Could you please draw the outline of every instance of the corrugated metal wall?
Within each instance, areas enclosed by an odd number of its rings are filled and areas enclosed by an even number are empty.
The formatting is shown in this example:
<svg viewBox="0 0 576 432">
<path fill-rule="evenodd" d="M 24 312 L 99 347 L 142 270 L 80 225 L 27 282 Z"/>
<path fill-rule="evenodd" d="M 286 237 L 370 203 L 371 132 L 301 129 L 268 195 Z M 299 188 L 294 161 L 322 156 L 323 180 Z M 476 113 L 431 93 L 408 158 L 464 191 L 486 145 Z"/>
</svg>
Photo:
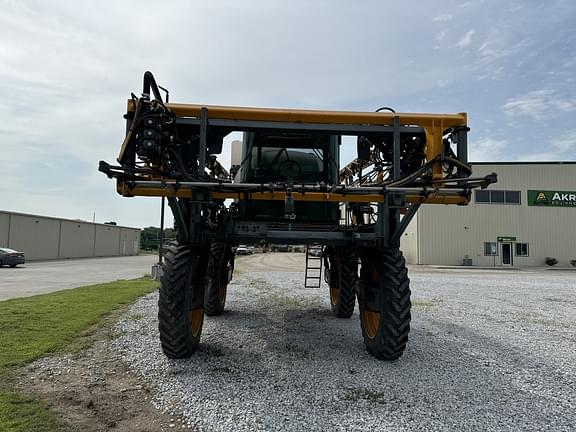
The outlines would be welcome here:
<svg viewBox="0 0 576 432">
<path fill-rule="evenodd" d="M 120 231 L 119 254 L 122 255 L 137 255 L 139 250 L 140 238 L 140 231 L 128 230 L 124 229 Z"/>
<path fill-rule="evenodd" d="M 413 264 L 418 262 L 418 226 L 417 222 L 418 216 L 418 212 L 413 218 L 401 238 L 401 246 L 400 246 L 407 263 Z"/>
<path fill-rule="evenodd" d="M 529 257 L 516 256 L 514 242 L 512 242 L 512 257 L 514 266 L 542 266 L 546 257 L 555 257 L 561 266 L 570 266 L 570 260 L 576 259 L 576 207 L 540 207 L 527 205 L 527 190 L 547 190 L 570 191 L 576 190 L 576 164 L 527 164 L 491 165 L 473 164 L 474 176 L 497 172 L 499 181 L 489 189 L 521 191 L 521 205 L 474 203 L 474 195 L 470 205 L 465 207 L 437 205 L 423 205 L 419 211 L 417 220 L 412 222 L 406 232 L 416 232 L 418 240 L 418 258 L 410 263 L 426 264 L 461 265 L 465 255 L 472 259 L 474 265 L 491 266 L 502 266 L 502 244 L 498 243 L 498 256 L 484 256 L 484 242 L 497 242 L 497 237 L 502 236 L 516 237 L 516 242 L 529 243 Z M 407 237 L 404 242 L 413 241 L 412 237 Z M 412 244 L 407 247 L 417 247 Z"/>
<path fill-rule="evenodd" d="M 8 244 L 9 236 L 9 228 L 10 228 L 9 224 L 10 216 L 8 213 L 4 213 L 0 212 L 0 245 L 6 245 Z"/>
<path fill-rule="evenodd" d="M 94 256 L 95 228 L 94 224 L 80 222 L 66 221 L 60 221 L 61 227 L 59 256 L 68 257 L 87 257 Z"/>
<path fill-rule="evenodd" d="M 100 226 L 96 226 L 95 245 L 95 250 L 94 255 L 101 256 L 120 255 L 120 251 L 119 247 L 121 230 L 117 229 L 114 226 L 102 225 Z"/>
<path fill-rule="evenodd" d="M 140 233 L 139 229 L 54 218 L 0 211 L 0 247 L 8 247 L 24 252 L 27 260 L 56 259 L 132 255 L 138 255 L 139 251 Z"/>
<path fill-rule="evenodd" d="M 60 230 L 60 220 L 36 217 L 29 215 L 19 215 L 11 214 L 9 218 L 9 234 L 7 246 L 17 250 L 25 252 L 27 259 L 46 258 L 54 258 L 58 257 Z"/>
</svg>

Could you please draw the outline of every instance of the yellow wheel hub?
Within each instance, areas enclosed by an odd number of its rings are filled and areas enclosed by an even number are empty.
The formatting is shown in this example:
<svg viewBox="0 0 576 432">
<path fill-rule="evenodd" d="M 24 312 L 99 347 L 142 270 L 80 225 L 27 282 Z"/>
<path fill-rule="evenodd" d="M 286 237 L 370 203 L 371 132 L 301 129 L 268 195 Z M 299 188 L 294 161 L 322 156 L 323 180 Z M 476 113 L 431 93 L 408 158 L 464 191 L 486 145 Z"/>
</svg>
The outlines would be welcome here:
<svg viewBox="0 0 576 432">
<path fill-rule="evenodd" d="M 194 309 L 189 312 L 190 331 L 192 336 L 196 337 L 200 334 L 202 327 L 204 314 L 204 310 L 202 308 L 198 309 Z"/>
<path fill-rule="evenodd" d="M 361 310 L 361 318 L 365 333 L 371 340 L 375 337 L 378 331 L 380 324 L 380 313 L 367 310 Z"/>
<path fill-rule="evenodd" d="M 330 290 L 330 294 L 331 304 L 334 305 L 337 303 L 339 294 L 339 289 L 336 287 L 332 287 L 331 285 Z"/>
</svg>

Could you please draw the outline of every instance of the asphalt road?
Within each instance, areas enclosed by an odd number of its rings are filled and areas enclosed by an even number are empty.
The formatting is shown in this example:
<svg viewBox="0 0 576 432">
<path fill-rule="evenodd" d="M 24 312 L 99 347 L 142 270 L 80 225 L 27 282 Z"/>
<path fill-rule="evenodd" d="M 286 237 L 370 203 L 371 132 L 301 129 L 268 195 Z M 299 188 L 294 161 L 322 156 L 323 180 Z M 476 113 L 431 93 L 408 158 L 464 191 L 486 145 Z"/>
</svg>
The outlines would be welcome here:
<svg viewBox="0 0 576 432">
<path fill-rule="evenodd" d="M 159 259 L 154 255 L 81 259 L 72 260 L 31 262 L 14 268 L 4 267 L 0 268 L 0 301 L 11 298 L 24 297 L 94 284 L 109 282 L 121 279 L 133 279 L 151 273 L 151 266 Z"/>
<path fill-rule="evenodd" d="M 51 261 L 43 261 L 29 262 L 24 265 L 13 268 L 5 267 L 0 267 L 0 301 L 20 297 L 24 297 L 94 284 L 109 282 L 121 279 L 133 279 L 151 273 L 151 267 L 158 259 L 156 255 L 137 256 Z M 305 266 L 305 254 L 279 253 L 275 254 L 269 253 L 249 256 L 237 257 L 237 268 L 242 271 L 303 271 Z"/>
</svg>

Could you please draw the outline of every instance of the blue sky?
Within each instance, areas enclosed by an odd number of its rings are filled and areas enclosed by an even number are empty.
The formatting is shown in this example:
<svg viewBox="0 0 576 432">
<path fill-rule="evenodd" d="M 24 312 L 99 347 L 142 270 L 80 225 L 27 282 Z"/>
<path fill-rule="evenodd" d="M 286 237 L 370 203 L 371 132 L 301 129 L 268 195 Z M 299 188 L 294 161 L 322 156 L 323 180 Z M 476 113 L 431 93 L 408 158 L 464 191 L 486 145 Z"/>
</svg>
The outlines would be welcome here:
<svg viewBox="0 0 576 432">
<path fill-rule="evenodd" d="M 470 125 L 470 157 L 471 161 L 576 160 L 576 2 L 567 0 L 535 1 L 338 1 L 142 1 L 106 2 L 86 1 L 0 1 L 0 209 L 78 219 L 117 222 L 124 225 L 143 226 L 158 224 L 158 199 L 146 198 L 122 198 L 115 193 L 114 183 L 96 171 L 98 160 L 115 161 L 125 130 L 122 117 L 129 92 L 140 92 L 142 72 L 151 69 L 177 102 L 307 108 L 371 110 L 386 104 L 400 111 L 433 112 L 468 112 Z M 343 149 L 344 163 L 354 157 L 352 147 Z"/>
</svg>

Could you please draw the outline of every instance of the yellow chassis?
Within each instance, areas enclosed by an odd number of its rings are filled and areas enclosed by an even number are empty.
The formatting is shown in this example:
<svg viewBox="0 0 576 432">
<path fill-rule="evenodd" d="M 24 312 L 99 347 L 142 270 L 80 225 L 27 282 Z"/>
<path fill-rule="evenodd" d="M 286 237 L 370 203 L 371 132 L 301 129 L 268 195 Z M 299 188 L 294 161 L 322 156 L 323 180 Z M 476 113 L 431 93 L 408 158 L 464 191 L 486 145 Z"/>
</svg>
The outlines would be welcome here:
<svg viewBox="0 0 576 432">
<path fill-rule="evenodd" d="M 163 182 L 163 187 L 133 186 L 119 179 L 116 187 L 119 194 L 126 197 L 141 196 L 157 196 L 185 198 L 193 198 L 193 189 L 174 182 Z M 338 202 L 355 202 L 376 203 L 385 201 L 385 196 L 373 194 L 347 195 L 318 192 L 309 192 L 303 193 L 294 191 L 290 194 L 295 201 Z M 464 196 L 448 191 L 431 188 L 420 193 L 409 193 L 404 196 L 407 203 L 448 204 L 466 205 L 469 201 L 469 196 Z M 273 192 L 209 192 L 212 200 L 223 200 L 227 199 L 246 200 L 284 201 L 288 193 L 281 191 Z"/>
<path fill-rule="evenodd" d="M 397 118 L 401 126 L 418 126 L 424 129 L 426 136 L 425 156 L 427 160 L 432 160 L 442 152 L 444 130 L 451 127 L 467 127 L 467 113 L 446 114 L 332 111 L 280 109 L 184 104 L 164 104 L 177 117 L 199 118 L 203 109 L 207 109 L 209 119 L 248 121 L 321 124 L 364 125 L 389 126 Z M 192 198 L 193 188 L 180 187 L 174 181 L 166 181 L 163 187 L 133 186 L 118 178 L 117 191 L 124 196 L 158 196 Z M 406 201 L 410 203 L 455 204 L 463 205 L 469 203 L 469 196 L 447 193 L 443 190 L 430 188 L 422 192 L 405 194 Z M 290 194 L 297 201 L 362 202 L 384 202 L 384 196 L 374 194 L 348 195 L 308 192 L 303 194 L 295 191 Z M 234 192 L 210 192 L 212 199 L 285 200 L 286 192 L 241 193 Z M 439 161 L 432 166 L 432 177 L 440 189 L 443 180 L 442 162 Z M 128 112 L 134 112 L 136 108 L 135 101 L 128 99 Z M 127 143 L 125 142 L 120 152 L 119 161 L 123 158 Z M 164 180 L 159 178 L 148 180 Z"/>
</svg>

